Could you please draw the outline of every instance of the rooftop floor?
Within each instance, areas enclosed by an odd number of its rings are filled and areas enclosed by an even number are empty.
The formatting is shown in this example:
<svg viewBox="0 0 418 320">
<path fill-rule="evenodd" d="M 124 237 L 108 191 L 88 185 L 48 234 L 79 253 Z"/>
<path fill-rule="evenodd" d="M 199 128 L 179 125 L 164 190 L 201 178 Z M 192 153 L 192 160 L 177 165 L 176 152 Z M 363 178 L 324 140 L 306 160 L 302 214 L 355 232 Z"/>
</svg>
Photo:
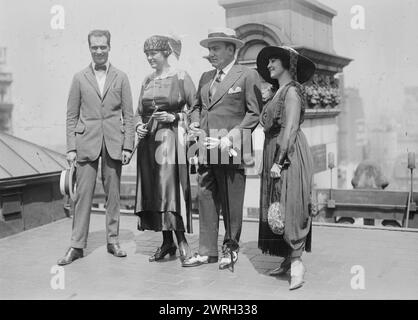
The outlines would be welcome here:
<svg viewBox="0 0 418 320">
<path fill-rule="evenodd" d="M 193 268 L 182 268 L 179 259 L 168 259 L 163 262 L 148 263 L 148 258 L 161 243 L 161 234 L 152 231 L 141 232 L 136 230 L 136 216 L 121 216 L 120 233 L 121 246 L 128 252 L 128 258 L 116 258 L 106 252 L 104 227 L 105 219 L 102 214 L 92 214 L 91 219 L 89 242 L 85 257 L 65 267 L 65 289 L 52 289 L 51 284 L 54 274 L 52 269 L 57 261 L 65 252 L 69 244 L 72 220 L 68 218 L 0 240 L 0 299 L 177 299 L 182 300 L 199 299 L 274 299 L 278 300 L 289 299 L 418 299 L 418 231 L 397 231 L 314 225 L 312 253 L 304 253 L 303 260 L 307 270 L 305 286 L 295 291 L 288 291 L 289 276 L 278 278 L 268 276 L 267 272 L 277 266 L 282 258 L 263 255 L 257 247 L 258 222 L 244 222 L 241 249 L 234 273 L 227 270 L 219 271 L 217 263 Z M 352 289 L 352 267 L 358 265 L 364 269 L 365 289 Z M 198 233 L 187 236 L 194 251 L 198 245 Z M 198 231 L 198 221 L 194 220 L 194 230 Z"/>
</svg>

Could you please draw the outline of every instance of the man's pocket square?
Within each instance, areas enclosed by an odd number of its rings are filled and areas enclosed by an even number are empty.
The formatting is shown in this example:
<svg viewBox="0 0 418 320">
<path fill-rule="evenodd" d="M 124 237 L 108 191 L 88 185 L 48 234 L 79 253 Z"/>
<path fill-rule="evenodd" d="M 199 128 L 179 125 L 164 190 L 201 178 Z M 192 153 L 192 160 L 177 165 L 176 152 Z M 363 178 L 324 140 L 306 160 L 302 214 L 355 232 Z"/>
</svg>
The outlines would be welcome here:
<svg viewBox="0 0 418 320">
<path fill-rule="evenodd" d="M 242 92 L 242 91 L 241 87 L 237 87 L 234 89 L 235 88 L 230 88 L 228 92 L 228 94 L 233 94 L 237 93 Z"/>
</svg>

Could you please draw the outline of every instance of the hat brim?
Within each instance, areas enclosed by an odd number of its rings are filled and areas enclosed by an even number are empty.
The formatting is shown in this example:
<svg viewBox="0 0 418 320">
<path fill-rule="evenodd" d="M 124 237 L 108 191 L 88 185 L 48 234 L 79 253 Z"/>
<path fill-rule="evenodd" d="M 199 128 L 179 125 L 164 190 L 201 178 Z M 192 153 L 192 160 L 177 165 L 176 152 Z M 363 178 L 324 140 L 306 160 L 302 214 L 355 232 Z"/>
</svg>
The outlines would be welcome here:
<svg viewBox="0 0 418 320">
<path fill-rule="evenodd" d="M 278 80 L 270 78 L 270 73 L 267 67 L 271 58 L 276 57 L 285 59 L 289 59 L 290 54 L 289 50 L 281 47 L 273 46 L 267 46 L 260 51 L 257 57 L 257 69 L 262 78 L 267 82 L 278 86 Z M 315 64 L 311 60 L 304 56 L 298 53 L 297 72 L 297 81 L 302 84 L 306 82 L 311 79 L 315 72 L 316 68 Z"/>
<path fill-rule="evenodd" d="M 215 42 L 226 42 L 235 44 L 237 49 L 238 49 L 244 46 L 244 42 L 240 40 L 235 38 L 223 37 L 213 37 L 205 39 L 201 41 L 200 40 L 200 45 L 206 48 L 208 48 L 210 43 Z"/>
<path fill-rule="evenodd" d="M 70 196 L 70 197 L 73 201 L 75 200 L 76 188 L 76 168 L 74 163 L 73 162 L 70 168 L 70 169 L 63 170 L 61 173 L 60 178 L 60 191 L 63 196 Z"/>
</svg>

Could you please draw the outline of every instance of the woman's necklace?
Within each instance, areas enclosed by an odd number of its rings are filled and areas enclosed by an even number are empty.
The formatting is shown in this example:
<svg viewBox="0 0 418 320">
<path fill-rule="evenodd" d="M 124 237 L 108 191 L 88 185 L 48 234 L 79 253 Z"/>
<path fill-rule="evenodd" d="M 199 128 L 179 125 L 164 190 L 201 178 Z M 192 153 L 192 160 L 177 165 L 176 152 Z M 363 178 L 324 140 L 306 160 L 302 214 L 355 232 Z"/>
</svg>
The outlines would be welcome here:
<svg viewBox="0 0 418 320">
<path fill-rule="evenodd" d="M 155 100 L 155 92 L 156 80 L 156 76 L 154 76 L 153 79 L 153 84 L 152 97 L 153 95 L 152 101 L 152 105 L 154 108 L 154 110 L 156 105 Z"/>
<path fill-rule="evenodd" d="M 156 81 L 157 79 L 160 80 L 165 78 L 170 72 L 171 68 L 168 68 L 165 73 L 163 69 L 160 74 L 157 74 L 157 72 L 154 73 L 153 82 L 153 96 L 152 105 L 155 109 L 156 104 L 155 101 L 155 95 Z"/>
</svg>

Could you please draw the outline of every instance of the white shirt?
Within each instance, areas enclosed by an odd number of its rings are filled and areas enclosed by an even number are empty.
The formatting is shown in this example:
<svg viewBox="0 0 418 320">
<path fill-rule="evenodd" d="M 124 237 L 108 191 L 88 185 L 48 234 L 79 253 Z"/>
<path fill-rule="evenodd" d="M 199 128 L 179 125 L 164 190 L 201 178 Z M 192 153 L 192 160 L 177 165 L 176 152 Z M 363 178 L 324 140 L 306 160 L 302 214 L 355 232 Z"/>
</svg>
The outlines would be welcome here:
<svg viewBox="0 0 418 320">
<path fill-rule="evenodd" d="M 97 82 L 101 95 L 102 97 L 103 95 L 104 87 L 106 79 L 106 78 L 109 68 L 110 63 L 109 60 L 108 60 L 105 65 L 106 65 L 106 71 L 100 70 L 95 70 L 95 65 L 96 65 L 93 61 L 92 64 L 93 72 L 94 72 Z"/>
<path fill-rule="evenodd" d="M 217 70 L 216 76 L 214 78 L 211 84 L 211 87 L 217 77 L 220 71 L 222 70 L 223 74 L 221 75 L 220 80 L 223 81 L 223 80 L 228 73 L 231 69 L 235 63 L 236 61 L 237 60 L 233 60 L 232 62 L 222 69 L 221 70 Z"/>
</svg>

